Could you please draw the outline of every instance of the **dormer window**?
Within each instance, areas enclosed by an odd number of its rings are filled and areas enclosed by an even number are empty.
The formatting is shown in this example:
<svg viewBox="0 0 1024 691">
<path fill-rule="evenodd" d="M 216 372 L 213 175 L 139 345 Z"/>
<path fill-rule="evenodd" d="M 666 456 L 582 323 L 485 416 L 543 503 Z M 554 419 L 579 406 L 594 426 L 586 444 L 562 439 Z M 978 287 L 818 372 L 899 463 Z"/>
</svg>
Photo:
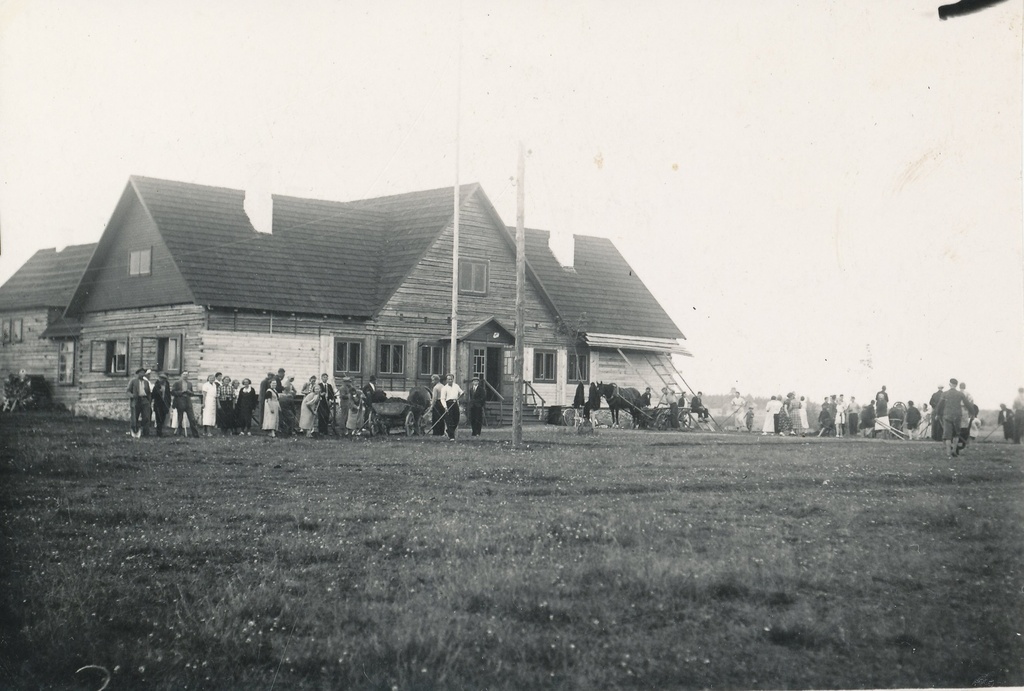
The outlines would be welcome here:
<svg viewBox="0 0 1024 691">
<path fill-rule="evenodd" d="M 151 247 L 143 250 L 130 251 L 129 270 L 129 276 L 146 276 L 151 274 Z"/>
</svg>

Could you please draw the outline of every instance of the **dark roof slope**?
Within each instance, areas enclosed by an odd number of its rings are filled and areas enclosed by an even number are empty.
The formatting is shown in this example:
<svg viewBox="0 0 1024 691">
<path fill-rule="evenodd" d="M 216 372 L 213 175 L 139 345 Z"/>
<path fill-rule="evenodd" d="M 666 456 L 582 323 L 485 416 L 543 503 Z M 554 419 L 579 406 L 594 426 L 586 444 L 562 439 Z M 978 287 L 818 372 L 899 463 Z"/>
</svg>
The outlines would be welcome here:
<svg viewBox="0 0 1024 691">
<path fill-rule="evenodd" d="M 319 260 L 327 272 L 333 266 L 333 289 L 357 299 L 366 313 L 371 314 L 382 307 L 448 224 L 454 213 L 452 188 L 429 190 L 349 202 L 335 202 L 278 196 L 274 197 L 274 233 L 314 264 Z M 475 184 L 460 187 L 460 199 L 463 203 L 478 188 Z"/>
<path fill-rule="evenodd" d="M 338 202 L 274 195 L 272 234 L 258 233 L 244 211 L 244 191 L 134 176 L 129 182 L 157 226 L 177 266 L 199 305 L 370 318 L 383 306 L 449 224 L 454 213 L 450 187 L 349 202 Z M 571 324 L 585 313 L 584 331 L 671 339 L 685 338 L 609 240 L 583 236 L 575 236 L 575 270 L 562 268 L 549 250 L 547 231 L 527 230 L 527 270 L 541 294 L 562 319 Z M 478 184 L 461 186 L 460 203 L 478 193 L 499 230 L 503 225 Z M 512 249 L 515 240 L 506 235 Z"/>
<path fill-rule="evenodd" d="M 454 212 L 450 187 L 352 202 L 338 202 L 274 195 L 272 234 L 256 232 L 244 210 L 244 191 L 134 176 L 131 181 L 158 228 L 198 304 L 302 313 L 369 317 L 382 306 L 445 227 Z M 477 188 L 469 184 L 460 190 L 463 200 Z"/>
<path fill-rule="evenodd" d="M 93 243 L 66 247 L 59 252 L 54 248 L 39 250 L 0 287 L 0 309 L 7 310 L 53 307 L 65 308 L 68 304 L 97 244 Z"/>
<path fill-rule="evenodd" d="M 525 229 L 526 256 L 534 271 L 546 289 L 560 316 L 571 328 L 575 326 L 583 314 L 582 331 L 670 339 L 686 338 L 618 251 L 610 240 L 595 237 L 574 235 L 574 263 L 572 268 L 562 267 L 549 249 L 550 232 L 541 230 Z M 508 231 L 514 235 L 513 227 Z"/>
</svg>

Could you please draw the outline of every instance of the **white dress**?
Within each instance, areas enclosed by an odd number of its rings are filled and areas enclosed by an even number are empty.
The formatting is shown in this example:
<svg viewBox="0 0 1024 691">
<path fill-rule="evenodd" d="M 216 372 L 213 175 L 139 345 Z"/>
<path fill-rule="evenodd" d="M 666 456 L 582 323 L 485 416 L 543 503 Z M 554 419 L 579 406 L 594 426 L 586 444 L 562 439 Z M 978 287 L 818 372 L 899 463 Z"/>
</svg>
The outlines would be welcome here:
<svg viewBox="0 0 1024 691">
<path fill-rule="evenodd" d="M 762 429 L 762 434 L 774 434 L 775 430 L 775 425 L 774 416 L 780 412 L 783 406 L 781 402 L 776 399 L 774 400 L 770 400 L 766 406 L 766 414 Z"/>
<path fill-rule="evenodd" d="M 215 383 L 205 382 L 202 386 L 203 402 L 201 425 L 205 426 L 216 426 L 217 398 L 217 391 L 218 387 Z"/>
<path fill-rule="evenodd" d="M 277 431 L 279 423 L 280 405 L 277 393 L 271 389 L 268 389 L 265 400 L 264 405 L 262 425 L 262 429 L 266 431 Z"/>
</svg>

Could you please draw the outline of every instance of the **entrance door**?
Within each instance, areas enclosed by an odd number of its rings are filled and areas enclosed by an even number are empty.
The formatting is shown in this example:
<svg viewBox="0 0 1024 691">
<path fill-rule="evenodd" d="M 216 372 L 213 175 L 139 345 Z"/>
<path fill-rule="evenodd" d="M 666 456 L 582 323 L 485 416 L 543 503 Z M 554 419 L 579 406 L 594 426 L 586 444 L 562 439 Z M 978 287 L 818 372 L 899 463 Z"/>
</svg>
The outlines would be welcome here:
<svg viewBox="0 0 1024 691">
<path fill-rule="evenodd" d="M 487 347 L 486 367 L 484 377 L 488 383 L 494 390 L 489 392 L 488 400 L 495 400 L 497 397 L 494 391 L 500 392 L 502 389 L 503 351 L 505 350 L 501 347 Z"/>
<path fill-rule="evenodd" d="M 472 376 L 476 376 L 493 387 L 493 391 L 488 390 L 488 400 L 496 400 L 495 391 L 500 392 L 502 383 L 503 353 L 503 347 L 473 345 L 471 349 L 471 364 Z"/>
</svg>

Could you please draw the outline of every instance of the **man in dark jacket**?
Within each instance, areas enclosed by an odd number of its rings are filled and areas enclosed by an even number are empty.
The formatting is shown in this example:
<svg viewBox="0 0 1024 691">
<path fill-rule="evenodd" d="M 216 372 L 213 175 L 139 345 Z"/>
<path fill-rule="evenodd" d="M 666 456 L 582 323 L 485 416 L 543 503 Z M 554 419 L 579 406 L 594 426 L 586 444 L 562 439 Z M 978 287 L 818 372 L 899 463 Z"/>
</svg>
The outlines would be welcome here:
<svg viewBox="0 0 1024 691">
<path fill-rule="evenodd" d="M 905 415 L 905 428 L 908 433 L 912 433 L 916 433 L 922 417 L 919 409 L 915 407 L 913 400 L 908 401 L 908 406 Z M 915 436 L 914 434 L 910 436 Z"/>
<path fill-rule="evenodd" d="M 182 432 L 187 438 L 190 434 L 198 439 L 199 435 L 199 426 L 196 420 L 192 404 L 192 398 L 194 394 L 193 386 L 189 380 L 187 371 L 182 373 L 178 381 L 173 384 L 172 391 L 172 405 L 175 412 L 178 430 L 175 432 Z M 183 425 L 183 417 L 188 420 L 189 430 L 185 431 Z"/>
<path fill-rule="evenodd" d="M 487 395 L 486 387 L 481 382 L 478 376 L 474 376 L 471 382 L 468 394 L 469 414 L 471 429 L 471 436 L 479 436 L 481 432 Z"/>
<path fill-rule="evenodd" d="M 151 405 L 152 385 L 146 377 L 147 369 L 141 368 L 135 372 L 136 377 L 132 379 L 127 388 L 127 393 L 129 397 L 131 420 L 131 431 L 133 437 L 148 436 L 152 411 Z"/>
<path fill-rule="evenodd" d="M 933 441 L 942 441 L 942 430 L 941 419 L 939 416 L 939 406 L 943 396 L 944 385 L 939 385 L 936 392 L 933 393 L 929 401 L 929 405 L 932 411 L 932 420 L 931 437 Z"/>
<path fill-rule="evenodd" d="M 166 373 L 161 373 L 153 389 L 152 395 L 153 409 L 156 420 L 156 436 L 163 437 L 163 427 L 168 420 L 168 416 L 171 410 L 171 386 L 168 377 Z"/>
</svg>

